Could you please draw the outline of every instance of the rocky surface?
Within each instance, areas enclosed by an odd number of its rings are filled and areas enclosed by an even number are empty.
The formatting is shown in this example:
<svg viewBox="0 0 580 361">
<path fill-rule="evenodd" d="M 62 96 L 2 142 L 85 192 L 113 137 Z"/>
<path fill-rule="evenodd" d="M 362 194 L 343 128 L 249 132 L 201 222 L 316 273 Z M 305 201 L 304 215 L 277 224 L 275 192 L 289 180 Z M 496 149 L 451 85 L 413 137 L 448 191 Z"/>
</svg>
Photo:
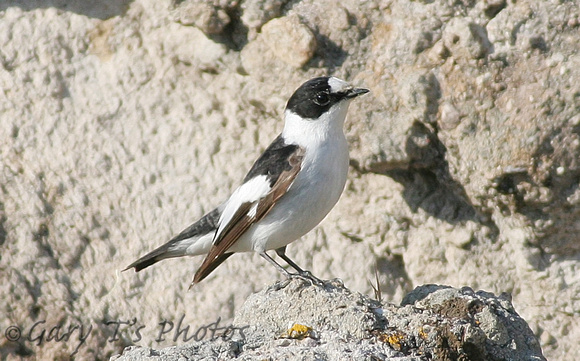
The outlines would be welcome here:
<svg viewBox="0 0 580 361">
<path fill-rule="evenodd" d="M 198 342 L 188 345 L 159 350 L 130 347 L 121 354 L 110 359 L 117 361 L 146 360 L 151 361 L 239 359 L 244 360 L 386 360 L 409 361 L 432 360 L 487 360 L 538 361 L 544 360 L 538 341 L 524 320 L 519 317 L 508 298 L 466 288 L 460 290 L 445 286 L 431 285 L 418 287 L 404 298 L 401 306 L 381 303 L 344 287 L 340 280 L 329 281 L 322 285 L 314 285 L 302 280 L 295 279 L 273 285 L 249 297 L 236 316 L 231 328 L 220 337 L 214 336 L 215 340 Z"/>
<path fill-rule="evenodd" d="M 165 261 L 138 274 L 118 272 L 141 255 L 164 242 L 223 200 L 239 182 L 256 157 L 281 130 L 281 114 L 288 97 L 305 79 L 330 73 L 372 91 L 352 105 L 346 131 L 351 147 L 351 168 L 347 187 L 338 205 L 318 228 L 288 248 L 289 256 L 321 278 L 340 277 L 354 291 L 371 294 L 369 281 L 377 268 L 384 299 L 397 302 L 417 285 L 434 283 L 512 294 L 514 306 L 536 334 L 548 360 L 574 360 L 580 352 L 580 243 L 577 235 L 580 230 L 580 11 L 577 1 L 502 1 L 311 0 L 59 1 L 11 0 L 0 2 L 0 310 L 0 358 L 15 359 L 105 359 L 131 345 L 161 348 L 185 343 L 182 338 L 159 334 L 170 322 L 198 330 L 212 323 L 230 324 L 248 296 L 280 276 L 257 255 L 235 255 L 191 293 L 186 290 L 200 259 Z"/>
</svg>

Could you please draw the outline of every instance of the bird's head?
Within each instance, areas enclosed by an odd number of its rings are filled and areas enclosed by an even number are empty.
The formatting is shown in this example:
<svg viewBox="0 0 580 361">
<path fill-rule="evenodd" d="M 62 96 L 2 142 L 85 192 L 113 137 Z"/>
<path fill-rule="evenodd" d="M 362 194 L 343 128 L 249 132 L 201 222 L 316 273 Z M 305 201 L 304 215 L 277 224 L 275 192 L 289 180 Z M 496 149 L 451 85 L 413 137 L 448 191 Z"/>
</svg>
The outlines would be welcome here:
<svg viewBox="0 0 580 361">
<path fill-rule="evenodd" d="M 286 106 L 286 110 L 305 119 L 315 120 L 328 113 L 333 111 L 333 108 L 343 107 L 347 108 L 349 101 L 358 96 L 369 92 L 369 89 L 359 88 L 355 88 L 346 82 L 334 77 L 318 77 L 310 80 L 301 85 L 294 93 L 289 100 Z"/>
</svg>

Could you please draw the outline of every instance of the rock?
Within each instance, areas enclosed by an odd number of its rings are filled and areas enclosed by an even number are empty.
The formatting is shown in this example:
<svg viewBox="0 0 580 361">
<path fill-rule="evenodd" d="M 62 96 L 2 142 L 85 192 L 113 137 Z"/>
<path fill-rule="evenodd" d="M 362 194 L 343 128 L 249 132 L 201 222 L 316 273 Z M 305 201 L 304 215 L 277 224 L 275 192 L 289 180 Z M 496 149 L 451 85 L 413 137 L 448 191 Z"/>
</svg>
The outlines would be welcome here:
<svg viewBox="0 0 580 361">
<path fill-rule="evenodd" d="M 170 36 L 165 39 L 164 46 L 169 51 L 176 57 L 176 60 L 185 63 L 192 63 L 203 68 L 210 68 L 215 69 L 218 65 L 218 61 L 226 55 L 227 51 L 226 47 L 211 40 L 199 29 L 192 27 L 183 27 L 175 25 L 180 29 L 176 29 L 171 33 L 176 34 L 180 37 Z M 203 52 L 194 51 L 196 47 L 204 48 Z"/>
<path fill-rule="evenodd" d="M 218 34 L 222 33 L 224 29 L 230 22 L 230 18 L 224 9 L 220 8 L 215 5 L 210 4 L 206 2 L 200 2 L 192 0 L 188 0 L 180 3 L 174 13 L 175 20 L 184 25 L 194 25 L 206 34 Z"/>
<path fill-rule="evenodd" d="M 295 279 L 270 286 L 250 297 L 236 315 L 232 327 L 238 333 L 218 339 L 158 350 L 130 347 L 119 356 L 113 356 L 111 360 L 119 361 L 142 360 L 187 360 L 211 358 L 238 358 L 246 360 L 278 359 L 327 360 L 360 359 L 409 361 L 471 359 L 507 359 L 517 361 L 544 360 L 538 341 L 526 323 L 515 311 L 509 300 L 482 291 L 476 292 L 468 288 L 458 289 L 435 285 L 421 286 L 406 296 L 401 306 L 381 303 L 344 287 L 340 281 L 327 281 L 322 285 L 315 285 L 303 280 Z M 305 330 L 302 334 L 289 329 Z"/>
<path fill-rule="evenodd" d="M 247 0 L 242 2 L 241 6 L 242 14 L 240 19 L 249 30 L 249 35 L 250 39 L 254 39 L 258 31 L 264 24 L 280 15 L 283 7 L 289 0 Z"/>
<path fill-rule="evenodd" d="M 443 43 L 453 56 L 459 59 L 478 59 L 483 57 L 492 52 L 492 45 L 488 39 L 487 32 L 484 27 L 476 23 L 471 19 L 467 18 L 455 18 L 447 24 L 443 33 Z"/>
<path fill-rule="evenodd" d="M 298 68 L 306 64 L 312 57 L 316 49 L 316 38 L 310 29 L 306 26 L 302 24 L 297 16 L 291 16 L 272 20 L 262 26 L 261 35 L 265 43 L 278 58 L 278 59 Z"/>
<path fill-rule="evenodd" d="M 244 47 L 240 53 L 241 61 L 245 71 L 256 78 L 265 81 L 264 68 L 268 68 L 280 73 L 284 73 L 289 71 L 289 69 L 295 69 L 304 66 L 313 56 L 317 46 L 316 39 L 311 30 L 300 22 L 296 15 L 286 17 L 272 20 L 263 26 L 261 34 L 253 41 Z"/>
</svg>

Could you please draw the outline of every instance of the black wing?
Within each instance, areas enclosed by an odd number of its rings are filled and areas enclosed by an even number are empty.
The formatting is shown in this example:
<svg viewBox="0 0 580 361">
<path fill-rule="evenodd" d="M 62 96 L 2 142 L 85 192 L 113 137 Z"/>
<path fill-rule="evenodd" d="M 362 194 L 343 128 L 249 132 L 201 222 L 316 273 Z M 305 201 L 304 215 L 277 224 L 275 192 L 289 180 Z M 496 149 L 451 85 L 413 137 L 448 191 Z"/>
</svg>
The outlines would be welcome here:
<svg viewBox="0 0 580 361">
<path fill-rule="evenodd" d="M 279 135 L 255 162 L 243 180 L 244 183 L 253 178 L 260 175 L 268 175 L 271 187 L 275 183 L 282 172 L 290 170 L 292 167 L 288 161 L 289 157 L 298 149 L 298 146 L 293 144 L 286 144 L 281 134 Z"/>
<path fill-rule="evenodd" d="M 264 152 L 254 164 L 244 180 L 244 184 L 258 176 L 266 175 L 270 189 L 261 198 L 227 204 L 224 213 L 228 213 L 227 208 L 234 203 L 236 208 L 231 211 L 231 217 L 224 219 L 218 227 L 213 245 L 194 277 L 192 285 L 198 283 L 210 274 L 218 264 L 228 257 L 228 250 L 247 230 L 251 226 L 268 214 L 280 198 L 284 196 L 298 174 L 301 168 L 305 150 L 296 145 L 287 145 L 280 135 Z"/>
</svg>

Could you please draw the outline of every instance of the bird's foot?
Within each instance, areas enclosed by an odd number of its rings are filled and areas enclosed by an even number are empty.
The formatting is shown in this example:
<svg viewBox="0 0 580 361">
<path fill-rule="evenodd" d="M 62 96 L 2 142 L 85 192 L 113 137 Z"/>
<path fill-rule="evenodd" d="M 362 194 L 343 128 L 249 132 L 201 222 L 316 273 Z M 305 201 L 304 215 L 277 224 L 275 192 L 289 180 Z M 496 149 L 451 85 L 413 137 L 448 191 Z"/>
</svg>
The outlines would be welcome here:
<svg viewBox="0 0 580 361">
<path fill-rule="evenodd" d="M 308 282 L 312 285 L 324 286 L 325 285 L 325 281 L 318 278 L 314 276 L 311 272 L 307 271 L 301 271 L 303 272 L 293 273 L 288 273 L 288 279 L 297 278 L 304 280 Z"/>
</svg>

